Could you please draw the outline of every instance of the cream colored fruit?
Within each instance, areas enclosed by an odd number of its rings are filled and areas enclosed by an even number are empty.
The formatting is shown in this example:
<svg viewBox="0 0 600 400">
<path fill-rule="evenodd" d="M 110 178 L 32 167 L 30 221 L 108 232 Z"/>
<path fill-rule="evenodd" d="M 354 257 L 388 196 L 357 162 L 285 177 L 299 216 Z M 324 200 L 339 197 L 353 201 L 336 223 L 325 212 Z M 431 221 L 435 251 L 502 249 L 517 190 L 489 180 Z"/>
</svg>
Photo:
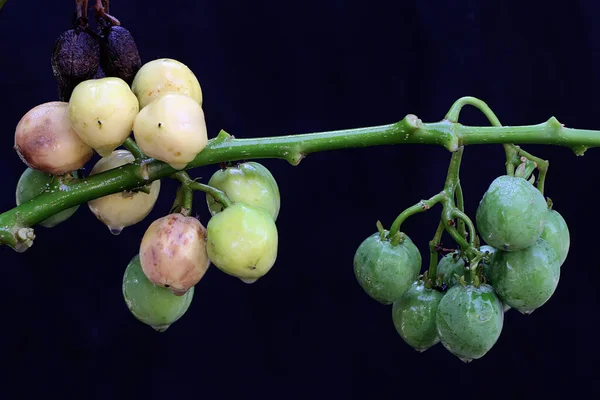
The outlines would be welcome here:
<svg viewBox="0 0 600 400">
<path fill-rule="evenodd" d="M 130 89 L 126 82 L 119 78 L 112 77 L 93 79 L 82 82 L 75 87 L 69 101 L 69 117 L 73 128 L 82 140 L 94 149 L 100 155 L 104 157 L 108 155 L 125 141 L 132 131 L 134 120 L 139 111 L 139 104 L 137 98 Z"/>
<path fill-rule="evenodd" d="M 159 195 L 161 185 L 160 180 L 156 180 L 151 183 L 150 187 L 149 194 L 140 191 L 136 192 L 126 191 L 105 196 L 89 201 L 88 205 L 93 214 L 108 227 L 113 234 L 118 234 L 126 227 L 136 224 L 143 220 L 152 210 L 156 202 Z M 99 160 L 91 171 L 91 175 L 97 174 L 133 162 L 135 158 L 128 150 L 115 150 L 110 155 Z"/>
<path fill-rule="evenodd" d="M 207 130 L 203 111 L 200 105 L 191 98 L 181 94 L 169 93 L 161 96 L 140 111 L 135 120 L 133 128 L 135 140 L 144 154 L 164 162 L 179 170 L 184 168 L 199 153 L 205 148 L 208 142 Z"/>
<path fill-rule="evenodd" d="M 173 213 L 158 219 L 149 226 L 142 239 L 139 253 L 143 272 L 152 283 L 170 289 L 175 295 L 183 295 L 200 281 L 206 272 L 210 264 L 206 248 L 206 229 L 195 217 L 187 217 L 179 213 Z"/>
<path fill-rule="evenodd" d="M 140 110 L 164 93 L 179 93 L 191 97 L 201 106 L 203 98 L 201 87 L 198 80 L 192 71 L 184 64 L 176 60 L 165 58 L 151 61 L 143 65 L 137 73 L 132 83 L 132 91 L 139 98 Z"/>
<path fill-rule="evenodd" d="M 25 114 L 18 123 L 15 131 L 14 148 L 21 159 L 27 166 L 33 169 L 54 175 L 62 175 L 81 168 L 89 161 L 93 154 L 92 148 L 82 141 L 71 126 L 68 114 L 68 102 L 47 102 L 34 107 Z"/>
</svg>

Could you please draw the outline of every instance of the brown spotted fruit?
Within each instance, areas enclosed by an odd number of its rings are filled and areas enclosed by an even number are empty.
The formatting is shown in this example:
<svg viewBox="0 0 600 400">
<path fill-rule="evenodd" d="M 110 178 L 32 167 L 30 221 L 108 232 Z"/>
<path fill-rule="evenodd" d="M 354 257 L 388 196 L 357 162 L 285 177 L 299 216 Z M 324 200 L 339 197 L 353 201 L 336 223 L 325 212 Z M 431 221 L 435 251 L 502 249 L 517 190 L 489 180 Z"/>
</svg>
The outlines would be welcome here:
<svg viewBox="0 0 600 400">
<path fill-rule="evenodd" d="M 14 148 L 21 159 L 27 166 L 33 169 L 53 175 L 62 175 L 82 168 L 91 158 L 93 154 L 92 148 L 83 141 L 71 127 L 68 112 L 68 102 L 47 102 L 34 107 L 23 116 L 17 125 L 15 132 Z"/>
<path fill-rule="evenodd" d="M 155 220 L 147 229 L 142 239 L 139 253 L 143 272 L 152 283 L 170 289 L 175 295 L 183 295 L 200 281 L 210 265 L 206 247 L 206 229 L 197 218 L 185 216 L 179 213 L 173 213 Z"/>
</svg>

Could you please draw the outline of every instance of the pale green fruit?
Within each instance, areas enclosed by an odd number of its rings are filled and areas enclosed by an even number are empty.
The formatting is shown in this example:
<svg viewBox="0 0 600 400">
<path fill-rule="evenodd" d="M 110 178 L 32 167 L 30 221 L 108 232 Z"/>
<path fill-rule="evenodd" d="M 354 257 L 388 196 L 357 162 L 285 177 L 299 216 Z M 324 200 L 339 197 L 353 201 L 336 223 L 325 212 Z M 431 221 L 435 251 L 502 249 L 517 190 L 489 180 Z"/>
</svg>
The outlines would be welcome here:
<svg viewBox="0 0 600 400">
<path fill-rule="evenodd" d="M 277 258 L 278 242 L 278 234 L 275 222 L 269 213 L 262 209 L 249 206 L 243 203 L 236 203 L 211 218 L 207 226 L 207 247 L 208 255 L 213 264 L 222 271 L 250 283 L 266 274 L 273 266 Z"/>
<path fill-rule="evenodd" d="M 139 255 L 136 255 L 130 262 L 125 271 L 122 286 L 122 292 L 127 306 L 130 312 L 140 321 L 150 326 L 154 329 L 160 332 L 164 332 L 167 328 L 182 317 L 189 308 L 194 294 L 194 289 L 193 287 L 181 296 L 174 295 L 170 290 L 154 284 L 148 280 L 141 267 Z"/>
</svg>

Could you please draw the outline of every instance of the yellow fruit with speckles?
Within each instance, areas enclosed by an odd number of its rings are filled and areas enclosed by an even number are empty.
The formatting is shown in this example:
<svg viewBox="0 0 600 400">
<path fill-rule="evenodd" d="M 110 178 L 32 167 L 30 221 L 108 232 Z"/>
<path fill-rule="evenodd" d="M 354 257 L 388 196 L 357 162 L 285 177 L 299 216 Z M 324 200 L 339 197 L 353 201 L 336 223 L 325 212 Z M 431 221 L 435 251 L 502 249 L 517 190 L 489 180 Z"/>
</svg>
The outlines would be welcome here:
<svg viewBox="0 0 600 400">
<path fill-rule="evenodd" d="M 205 148 L 208 142 L 207 130 L 203 111 L 200 105 L 190 97 L 181 94 L 169 93 L 161 96 L 140 111 L 135 120 L 133 128 L 135 140 L 144 154 L 164 162 L 179 170 L 183 169 L 199 153 Z"/>
</svg>

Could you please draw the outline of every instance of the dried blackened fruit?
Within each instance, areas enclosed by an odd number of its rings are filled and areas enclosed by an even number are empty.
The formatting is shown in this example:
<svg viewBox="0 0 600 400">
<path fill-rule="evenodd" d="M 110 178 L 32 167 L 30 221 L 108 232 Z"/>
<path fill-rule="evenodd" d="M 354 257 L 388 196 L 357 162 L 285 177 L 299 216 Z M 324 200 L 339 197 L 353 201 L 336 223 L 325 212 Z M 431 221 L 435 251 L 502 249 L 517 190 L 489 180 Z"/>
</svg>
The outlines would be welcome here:
<svg viewBox="0 0 600 400">
<path fill-rule="evenodd" d="M 106 75 L 104 71 L 101 66 L 100 66 L 97 71 L 93 78 L 94 79 L 101 79 L 106 77 Z"/>
<path fill-rule="evenodd" d="M 75 86 L 84 81 L 95 77 L 100 66 L 100 46 L 95 37 L 82 27 L 78 27 L 65 31 L 59 36 L 55 43 L 51 59 L 53 73 L 58 83 L 59 97 L 60 101 L 68 101 Z"/>
<path fill-rule="evenodd" d="M 125 28 L 121 26 L 110 26 L 104 30 L 104 38 L 101 42 L 100 52 L 100 63 L 107 76 L 120 78 L 131 85 L 135 76 L 140 68 L 142 64 L 138 49 L 134 39 L 130 32 Z"/>
</svg>

